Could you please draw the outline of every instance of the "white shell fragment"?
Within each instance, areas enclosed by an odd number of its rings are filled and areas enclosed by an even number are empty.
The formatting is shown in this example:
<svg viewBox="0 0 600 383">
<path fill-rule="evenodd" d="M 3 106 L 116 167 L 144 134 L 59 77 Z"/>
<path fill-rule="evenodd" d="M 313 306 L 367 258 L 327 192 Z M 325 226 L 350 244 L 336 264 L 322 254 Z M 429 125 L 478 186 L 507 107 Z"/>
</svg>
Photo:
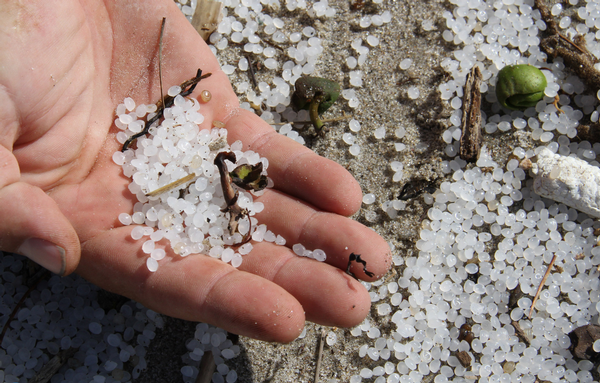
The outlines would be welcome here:
<svg viewBox="0 0 600 383">
<path fill-rule="evenodd" d="M 556 154 L 544 147 L 537 156 L 537 162 L 532 165 L 531 172 L 534 177 L 533 189 L 539 195 L 565 204 L 594 217 L 600 217 L 600 169 L 580 159 Z"/>
</svg>

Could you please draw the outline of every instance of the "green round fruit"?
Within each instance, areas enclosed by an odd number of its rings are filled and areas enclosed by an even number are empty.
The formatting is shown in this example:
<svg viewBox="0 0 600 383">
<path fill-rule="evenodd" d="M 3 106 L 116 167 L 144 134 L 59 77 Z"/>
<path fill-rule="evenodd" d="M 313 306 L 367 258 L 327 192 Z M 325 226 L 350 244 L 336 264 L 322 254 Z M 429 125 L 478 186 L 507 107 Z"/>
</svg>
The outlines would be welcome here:
<svg viewBox="0 0 600 383">
<path fill-rule="evenodd" d="M 545 75 L 537 68 L 527 64 L 521 64 L 519 65 L 507 65 L 498 73 L 496 85 L 496 95 L 498 100 L 504 107 L 515 110 L 522 110 L 536 105 L 544 96 L 544 91 L 547 85 L 547 81 Z"/>
</svg>

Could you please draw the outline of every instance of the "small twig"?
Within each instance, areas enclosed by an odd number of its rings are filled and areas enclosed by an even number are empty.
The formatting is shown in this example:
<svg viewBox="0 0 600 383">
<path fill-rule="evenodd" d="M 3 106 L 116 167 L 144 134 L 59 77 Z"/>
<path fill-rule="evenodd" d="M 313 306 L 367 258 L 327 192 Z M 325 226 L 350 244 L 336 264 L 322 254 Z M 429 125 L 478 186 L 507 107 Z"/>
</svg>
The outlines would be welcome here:
<svg viewBox="0 0 600 383">
<path fill-rule="evenodd" d="M 518 305 L 518 301 L 520 300 L 523 295 L 522 288 L 521 290 L 520 284 L 516 284 L 518 285 L 511 291 L 509 295 L 508 308 L 512 310 L 514 308 Z"/>
<path fill-rule="evenodd" d="M 249 54 L 245 55 L 245 56 L 248 62 L 248 66 L 249 72 L 248 70 L 249 76 L 249 77 L 253 85 L 253 89 L 256 90 L 258 87 L 257 81 L 255 77 L 255 74 L 252 61 L 251 62 L 251 57 Z"/>
<path fill-rule="evenodd" d="M 66 350 L 61 350 L 51 359 L 47 362 L 37 374 L 28 381 L 28 383 L 47 383 L 70 358 L 76 353 L 77 349 L 73 348 L 70 348 Z"/>
<path fill-rule="evenodd" d="M 515 330 L 515 334 L 528 346 L 530 345 L 530 340 L 520 326 L 518 322 L 514 321 L 512 321 L 511 324 Z"/>
<path fill-rule="evenodd" d="M 225 160 L 228 160 L 235 164 L 237 158 L 233 152 L 219 152 L 215 158 L 214 163 L 217 167 L 220 173 L 222 190 L 226 205 L 222 210 L 224 212 L 229 212 L 230 216 L 229 229 L 232 235 L 237 231 L 239 220 L 248 216 L 248 210 L 240 207 L 237 202 L 238 200 L 239 192 L 233 188 L 231 176 L 227 170 Z M 242 243 L 246 242 L 250 239 L 251 227 L 250 225 L 247 233 L 243 238 Z M 251 224 L 251 220 L 248 220 Z"/>
<path fill-rule="evenodd" d="M 459 152 L 461 159 L 470 162 L 474 162 L 478 159 L 481 148 L 482 135 L 481 128 L 481 97 L 480 86 L 482 78 L 481 72 L 476 65 L 468 75 L 466 80 L 462 118 L 460 144 Z"/>
<path fill-rule="evenodd" d="M 558 33 L 559 37 L 563 39 L 566 42 L 570 44 L 576 49 L 580 51 L 582 53 L 587 55 L 589 53 L 586 49 L 581 47 L 566 37 L 562 34 Z"/>
<path fill-rule="evenodd" d="M 164 104 L 164 95 L 163 91 L 162 74 L 162 58 L 163 38 L 166 21 L 166 19 L 164 16 L 161 23 L 160 35 L 159 46 L 159 79 L 161 98 L 162 103 Z"/>
<path fill-rule="evenodd" d="M 315 371 L 314 382 L 314 383 L 318 383 L 322 359 L 323 351 L 326 335 L 326 331 L 323 327 L 321 334 L 319 348 Z"/>
<path fill-rule="evenodd" d="M 205 351 L 199 365 L 199 372 L 197 377 L 195 383 L 210 383 L 214 372 L 216 367 L 214 360 L 214 355 L 213 357 L 212 351 Z"/>
<path fill-rule="evenodd" d="M 192 180 L 198 176 L 194 173 L 190 174 L 177 180 L 157 189 L 146 194 L 147 197 L 152 197 L 157 196 L 164 193 L 176 188 Z"/>
<path fill-rule="evenodd" d="M 555 95 L 554 101 L 552 103 L 555 107 L 558 110 L 556 111 L 564 114 L 565 113 L 564 110 L 562 110 L 558 104 L 560 100 L 560 97 L 557 95 Z"/>
<path fill-rule="evenodd" d="M 34 281 L 18 302 L 8 318 L 6 323 L 4 325 L 1 333 L 0 334 L 0 348 L 4 338 L 10 324 L 25 301 L 29 296 L 32 291 L 36 288 L 40 281 L 47 277 L 51 273 L 45 269 Z"/>
<path fill-rule="evenodd" d="M 265 39 L 261 39 L 261 41 L 275 48 L 281 50 L 279 51 L 285 52 L 284 48 L 283 48 L 277 44 L 271 41 Z"/>
<path fill-rule="evenodd" d="M 552 269 L 554 263 L 556 259 L 556 254 L 554 254 L 544 276 L 541 281 L 533 300 L 528 317 L 531 319 L 534 307 L 539 297 L 541 291 Z"/>
</svg>

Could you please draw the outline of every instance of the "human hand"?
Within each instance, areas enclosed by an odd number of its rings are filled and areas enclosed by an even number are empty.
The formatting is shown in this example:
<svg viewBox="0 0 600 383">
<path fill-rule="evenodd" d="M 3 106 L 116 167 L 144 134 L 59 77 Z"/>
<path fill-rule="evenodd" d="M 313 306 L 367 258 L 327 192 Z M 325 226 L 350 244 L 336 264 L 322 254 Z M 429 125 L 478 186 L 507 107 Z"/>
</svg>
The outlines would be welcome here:
<svg viewBox="0 0 600 383">
<path fill-rule="evenodd" d="M 361 192 L 355 180 L 341 166 L 278 134 L 257 116 L 240 108 L 238 100 L 213 54 L 171 0 L 140 1 L 36 1 L 27 3 L 7 2 L 0 5 L 0 217 L 0 249 L 25 254 L 56 273 L 68 274 L 74 271 L 103 288 L 138 301 L 155 311 L 188 320 L 207 322 L 239 334 L 266 340 L 291 341 L 302 331 L 305 319 L 326 325 L 353 326 L 363 321 L 371 302 L 363 286 L 344 272 L 350 252 L 361 254 L 376 277 L 369 278 L 356 266 L 352 272 L 368 281 L 381 277 L 390 267 L 389 247 L 375 232 L 346 217 L 360 208 Z M 166 17 L 162 65 L 165 88 L 193 77 L 198 68 L 213 75 L 199 83 L 195 94 L 207 88 L 213 97 L 202 109 L 205 120 L 200 129 L 208 129 L 213 120 L 225 121 L 230 142 L 237 140 L 269 160 L 269 175 L 276 185 L 259 198 L 266 208 L 256 217 L 274 232 L 285 237 L 288 245 L 301 243 L 310 249 L 321 248 L 328 254 L 327 264 L 296 256 L 289 248 L 264 242 L 257 243 L 238 269 L 207 256 L 193 255 L 183 258 L 168 250 L 156 273 L 148 272 L 140 242 L 130 238 L 132 226 L 122 227 L 117 219 L 119 213 L 132 211 L 135 198 L 127 189 L 128 180 L 110 158 L 120 146 L 115 137 L 117 130 L 113 123 L 115 107 L 127 96 L 139 103 L 153 103 L 160 98 L 158 80 L 158 41 L 161 18 Z"/>
</svg>

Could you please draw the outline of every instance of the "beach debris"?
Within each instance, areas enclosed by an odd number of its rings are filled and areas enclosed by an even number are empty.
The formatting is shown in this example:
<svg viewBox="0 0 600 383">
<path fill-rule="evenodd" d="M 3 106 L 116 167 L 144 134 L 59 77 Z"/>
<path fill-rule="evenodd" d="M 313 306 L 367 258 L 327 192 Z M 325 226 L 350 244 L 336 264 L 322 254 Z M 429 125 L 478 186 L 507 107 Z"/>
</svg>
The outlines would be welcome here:
<svg viewBox="0 0 600 383">
<path fill-rule="evenodd" d="M 461 131 L 459 155 L 464 160 L 468 162 L 475 162 L 478 158 L 481 148 L 482 135 L 481 122 L 481 93 L 480 89 L 482 77 L 479 67 L 475 65 L 467 77 L 465 86 L 463 104 L 463 110 L 461 124 Z"/>
<path fill-rule="evenodd" d="M 256 90 L 258 89 L 258 83 L 256 79 L 255 74 L 254 67 L 255 63 L 253 62 L 251 54 L 246 54 L 245 57 L 248 63 L 248 75 L 252 83 L 253 89 Z"/>
<path fill-rule="evenodd" d="M 326 337 L 327 333 L 325 329 L 326 328 L 322 328 L 319 341 L 319 347 L 315 369 L 314 382 L 317 383 L 319 382 L 319 378 L 320 372 L 323 353 L 324 345 L 326 341 Z"/>
<path fill-rule="evenodd" d="M 517 307 L 518 301 L 523 295 L 520 284 L 516 284 L 518 285 L 512 290 L 511 291 L 509 295 L 508 307 L 511 309 Z"/>
<path fill-rule="evenodd" d="M 346 273 L 356 279 L 358 279 L 355 274 L 350 271 L 352 265 L 352 261 L 363 265 L 363 270 L 366 275 L 370 277 L 374 277 L 374 273 L 368 271 L 367 268 L 367 262 L 362 259 L 360 254 L 357 254 L 351 253 L 349 257 Z"/>
<path fill-rule="evenodd" d="M 173 106 L 176 95 L 173 96 L 167 95 L 156 103 L 157 111 L 153 117 L 147 120 L 142 131 L 128 138 L 123 145 L 121 151 L 124 152 L 128 149 L 129 145 L 138 138 L 147 134 L 152 125 L 163 117 L 164 109 L 169 108 Z M 212 75 L 212 73 L 202 74 L 202 70 L 198 69 L 196 76 L 190 79 L 185 81 L 180 85 L 181 91 L 178 95 L 185 97 L 191 94 L 200 81 Z"/>
<path fill-rule="evenodd" d="M 217 28 L 223 17 L 223 15 L 221 11 L 223 7 L 223 3 L 218 1 L 208 0 L 199 0 L 198 2 L 191 22 L 193 26 L 204 40 L 206 41 Z"/>
<path fill-rule="evenodd" d="M 267 176 L 262 174 L 263 168 L 263 163 L 259 161 L 256 165 L 243 164 L 238 166 L 233 171 L 229 173 L 232 182 L 237 186 L 245 190 L 252 191 L 260 191 L 267 187 L 268 181 Z"/>
<path fill-rule="evenodd" d="M 547 81 L 545 76 L 540 69 L 528 64 L 520 64 L 518 65 L 508 65 L 501 69 L 497 76 L 496 89 L 496 96 L 501 105 L 507 108 L 515 110 L 523 110 L 529 107 L 535 106 L 544 96 L 544 91 L 547 85 Z"/>
<path fill-rule="evenodd" d="M 582 124 L 576 127 L 577 131 L 577 138 L 583 141 L 588 141 L 592 143 L 600 142 L 600 123 L 596 122 L 597 123 L 592 123 L 588 125 Z"/>
<path fill-rule="evenodd" d="M 530 346 L 531 342 L 529 338 L 523 329 L 522 329 L 517 321 L 512 321 L 511 324 L 515 330 L 515 335 L 528 346 Z"/>
<path fill-rule="evenodd" d="M 164 193 L 172 190 L 193 180 L 199 176 L 194 173 L 188 175 L 170 183 L 164 186 L 150 192 L 146 193 L 146 197 L 154 197 Z"/>
<path fill-rule="evenodd" d="M 456 354 L 456 356 L 459 361 L 464 368 L 466 368 L 470 366 L 472 361 L 472 359 L 468 352 L 464 351 L 458 351 Z"/>
<path fill-rule="evenodd" d="M 515 369 L 516 365 L 515 362 L 509 361 L 505 361 L 502 366 L 503 368 L 503 372 L 507 374 L 511 374 Z"/>
<path fill-rule="evenodd" d="M 600 349 L 596 344 L 600 338 L 600 325 L 589 324 L 577 328 L 568 334 L 571 341 L 571 345 L 569 349 L 575 358 L 582 360 L 589 360 L 593 362 L 600 360 L 600 354 L 598 351 Z"/>
<path fill-rule="evenodd" d="M 596 218 L 600 218 L 600 168 L 592 165 L 581 159 L 573 157 L 556 154 L 544 147 L 536 156 L 536 163 L 527 158 L 521 162 L 521 167 L 525 170 L 529 170 L 534 177 L 533 188 L 536 194 L 564 204 Z"/>
<path fill-rule="evenodd" d="M 295 83 L 295 90 L 292 95 L 291 102 L 296 110 L 304 109 L 309 111 L 310 118 L 314 127 L 318 132 L 323 127 L 324 123 L 319 116 L 330 108 L 338 98 L 340 93 L 340 85 L 333 81 L 324 78 L 316 77 L 304 76 L 299 78 Z"/>
<path fill-rule="evenodd" d="M 559 32 L 559 27 L 553 17 L 551 12 L 547 7 L 544 0 L 535 0 L 534 5 L 540 12 L 541 19 L 546 23 L 546 32 L 550 35 L 540 40 L 539 46 L 541 51 L 547 54 L 549 58 L 561 57 L 565 66 L 572 71 L 588 85 L 592 89 L 600 89 L 600 72 L 595 69 L 593 65 L 599 62 L 585 47 L 585 40 L 584 36 L 578 35 L 573 42 L 568 38 Z"/>
<path fill-rule="evenodd" d="M 213 355 L 212 351 L 205 351 L 200 362 L 198 369 L 198 374 L 195 383 L 211 383 L 213 376 L 216 366 L 214 359 L 214 355 Z"/>
<path fill-rule="evenodd" d="M 232 152 L 219 152 L 215 158 L 214 163 L 219 170 L 223 195 L 226 205 L 221 211 L 230 213 L 229 229 L 232 236 L 238 231 L 239 221 L 249 216 L 248 210 L 239 206 L 238 202 L 239 192 L 233 188 L 232 184 L 234 183 L 231 174 L 245 165 L 238 166 L 232 173 L 228 173 L 225 159 L 235 164 L 236 160 L 236 155 Z M 259 162 L 260 166 L 256 166 L 254 172 L 238 171 L 235 176 L 240 184 L 245 186 L 244 189 L 249 190 L 251 189 L 257 191 L 264 189 L 267 185 L 266 176 L 261 176 L 262 168 L 262 163 Z M 250 240 L 251 226 L 243 237 L 242 244 Z M 258 169 L 261 171 L 257 175 L 255 171 Z M 239 178 L 239 173 L 243 173 L 242 178 Z M 250 177 L 254 181 L 249 181 Z"/>
<path fill-rule="evenodd" d="M 474 333 L 470 330 L 472 329 L 470 325 L 467 323 L 465 323 L 460 327 L 459 332 L 458 340 L 460 341 L 464 340 L 470 344 L 474 338 Z"/>
<path fill-rule="evenodd" d="M 44 365 L 28 382 L 31 383 L 45 383 L 49 382 L 54 375 L 58 372 L 65 363 L 74 356 L 78 349 L 76 348 L 70 348 L 61 350 L 53 357 L 47 362 Z"/>
<path fill-rule="evenodd" d="M 417 197 L 424 193 L 434 193 L 437 188 L 436 181 L 429 181 L 425 179 L 413 179 L 404 184 L 397 199 L 404 201 L 412 199 Z"/>
</svg>

